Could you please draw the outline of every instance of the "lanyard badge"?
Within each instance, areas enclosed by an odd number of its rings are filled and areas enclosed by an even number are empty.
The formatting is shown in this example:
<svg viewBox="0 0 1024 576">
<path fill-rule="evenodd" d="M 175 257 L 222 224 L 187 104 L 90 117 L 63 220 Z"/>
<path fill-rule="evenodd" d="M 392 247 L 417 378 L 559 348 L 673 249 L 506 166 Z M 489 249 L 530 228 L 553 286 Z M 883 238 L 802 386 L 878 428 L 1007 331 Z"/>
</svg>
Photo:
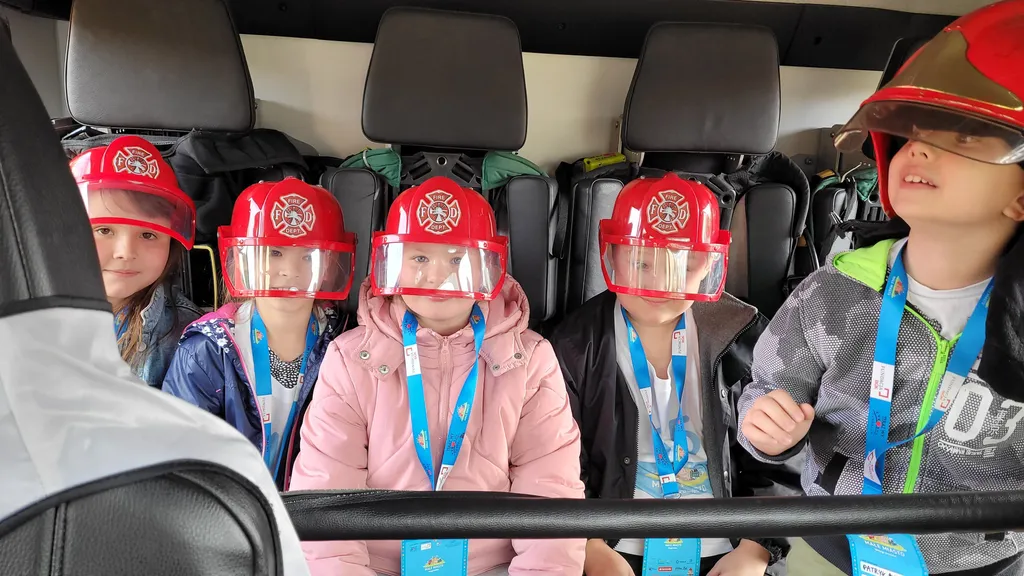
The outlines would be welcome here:
<svg viewBox="0 0 1024 576">
<path fill-rule="evenodd" d="M 688 442 L 685 430 L 683 392 L 685 383 L 687 359 L 685 313 L 680 318 L 672 336 L 672 376 L 678 400 L 678 412 L 673 431 L 673 451 L 667 449 L 653 420 L 653 397 L 650 373 L 646 357 L 638 335 L 623 308 L 622 314 L 625 321 L 631 359 L 635 378 L 648 415 L 651 428 L 655 458 L 664 497 L 674 498 L 679 496 L 679 487 L 677 476 L 689 459 Z"/>
<path fill-rule="evenodd" d="M 272 414 L 273 385 L 271 381 L 270 362 L 270 352 L 266 327 L 257 309 L 253 305 L 253 316 L 251 326 L 251 341 L 257 403 L 262 416 L 264 440 L 264 459 L 269 471 L 276 476 L 284 451 L 272 445 L 272 420 L 280 415 Z M 319 337 L 319 328 L 315 313 L 311 314 L 306 337 L 306 341 L 298 378 L 298 388 L 302 387 L 309 356 Z M 285 428 L 281 432 L 281 438 L 287 438 L 296 416 L 297 404 L 294 400 L 287 416 Z"/>
<path fill-rule="evenodd" d="M 440 491 L 456 461 L 462 445 L 472 410 L 479 377 L 478 361 L 485 333 L 485 322 L 478 306 L 474 305 L 470 315 L 470 323 L 474 332 L 475 355 L 474 363 L 460 392 L 449 428 L 439 474 L 435 478 L 435 473 L 431 448 L 431 438 L 427 417 L 416 335 L 418 321 L 412 313 L 407 311 L 404 317 L 402 326 L 413 438 L 419 460 L 434 490 Z"/>
<path fill-rule="evenodd" d="M 929 432 L 940 422 L 961 389 L 974 363 L 982 349 L 985 337 L 985 326 L 992 287 L 991 281 L 980 299 L 951 355 L 934 402 L 929 420 L 918 432 L 909 438 L 890 443 L 888 438 L 894 382 L 897 340 L 907 300 L 908 280 L 901 249 L 895 260 L 883 293 L 877 332 L 870 390 L 863 471 L 863 494 L 883 495 L 884 455 L 888 450 L 912 441 Z M 896 573 L 907 576 L 926 575 L 927 571 L 922 555 L 913 537 L 905 534 L 887 535 L 848 535 L 856 575 Z"/>
<path fill-rule="evenodd" d="M 475 351 L 474 363 L 460 392 L 452 415 L 443 453 L 439 474 L 435 477 L 431 444 L 416 336 L 418 321 L 412 313 L 407 311 L 403 319 L 402 327 L 413 439 L 418 458 L 433 490 L 441 491 L 459 455 L 468 426 L 479 381 L 479 357 L 485 334 L 485 322 L 478 305 L 474 305 L 470 315 L 470 324 L 473 330 Z M 401 569 L 402 576 L 416 576 L 428 574 L 435 576 L 465 576 L 468 566 L 468 540 L 408 540 L 402 542 Z"/>
<path fill-rule="evenodd" d="M 126 306 L 114 315 L 114 325 L 116 337 L 118 343 L 127 331 L 128 325 L 128 312 Z"/>
<path fill-rule="evenodd" d="M 683 395 L 686 379 L 687 353 L 685 312 L 680 318 L 672 335 L 672 347 L 671 374 L 678 402 L 678 411 L 673 430 L 673 450 L 667 449 L 653 418 L 654 402 L 650 372 L 642 343 L 625 310 L 621 309 L 626 328 L 632 366 L 635 378 L 646 409 L 652 432 L 652 439 L 656 464 L 664 498 L 678 498 L 680 494 L 678 475 L 689 459 L 688 441 L 685 428 Z M 675 538 L 649 539 L 644 540 L 643 567 L 643 576 L 692 576 L 700 573 L 701 540 L 696 538 L 684 539 Z"/>
</svg>

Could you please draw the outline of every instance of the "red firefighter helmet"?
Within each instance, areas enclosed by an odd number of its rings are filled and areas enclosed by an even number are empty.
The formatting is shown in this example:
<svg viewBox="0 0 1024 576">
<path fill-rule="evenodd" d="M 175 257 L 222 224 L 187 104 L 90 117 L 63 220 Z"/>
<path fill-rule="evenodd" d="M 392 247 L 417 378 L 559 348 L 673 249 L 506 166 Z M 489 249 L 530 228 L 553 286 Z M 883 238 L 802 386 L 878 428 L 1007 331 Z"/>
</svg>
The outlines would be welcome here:
<svg viewBox="0 0 1024 576">
<path fill-rule="evenodd" d="M 507 238 L 498 235 L 493 209 L 478 192 L 461 186 L 446 177 L 434 177 L 400 194 L 390 209 L 385 231 L 374 233 L 371 275 L 371 285 L 375 295 L 399 295 L 470 298 L 484 301 L 493 299 L 501 289 L 505 278 L 507 255 Z"/>
<path fill-rule="evenodd" d="M 70 168 L 79 186 L 92 224 L 122 224 L 143 227 L 172 237 L 189 249 L 193 247 L 195 232 L 195 207 L 193 202 L 180 188 L 173 172 L 154 145 L 139 136 L 120 136 L 108 145 L 91 149 L 79 155 L 71 161 Z"/>
<path fill-rule="evenodd" d="M 709 301 L 717 300 L 721 295 L 725 282 L 730 233 L 719 229 L 720 217 L 717 197 L 704 185 L 671 173 L 659 178 L 641 178 L 628 183 L 616 198 L 611 218 L 600 221 L 599 236 L 604 277 L 610 290 L 617 293 L 648 297 Z"/>
<path fill-rule="evenodd" d="M 291 177 L 279 182 L 261 182 L 245 189 L 235 202 L 230 226 L 222 226 L 218 230 L 223 275 L 229 293 L 235 297 L 286 297 L 328 299 L 346 299 L 351 288 L 356 240 L 355 234 L 345 231 L 343 212 L 336 198 L 326 190 Z"/>
<path fill-rule="evenodd" d="M 979 9 L 956 20 L 925 45 L 903 65 L 891 81 L 868 98 L 854 116 L 839 132 L 834 142 L 840 151 L 857 151 L 870 134 L 877 161 L 882 204 L 887 214 L 893 215 L 887 189 L 889 163 L 896 150 L 892 147 L 893 138 L 916 140 L 971 159 L 994 164 L 1024 163 L 1024 0 L 1006 0 Z"/>
</svg>

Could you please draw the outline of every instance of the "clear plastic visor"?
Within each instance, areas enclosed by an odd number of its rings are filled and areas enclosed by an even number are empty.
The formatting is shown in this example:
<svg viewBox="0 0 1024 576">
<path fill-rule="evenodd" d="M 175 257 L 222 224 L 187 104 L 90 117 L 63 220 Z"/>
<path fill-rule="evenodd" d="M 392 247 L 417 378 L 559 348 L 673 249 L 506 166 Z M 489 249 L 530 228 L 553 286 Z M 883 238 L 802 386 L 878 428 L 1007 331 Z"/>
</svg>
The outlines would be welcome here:
<svg viewBox="0 0 1024 576">
<path fill-rule="evenodd" d="M 380 293 L 479 298 L 492 296 L 500 286 L 505 274 L 503 253 L 474 246 L 408 242 L 382 243 L 374 249 L 374 286 Z"/>
<path fill-rule="evenodd" d="M 724 283 L 726 267 L 726 254 L 713 245 L 708 245 L 684 249 L 605 243 L 602 248 L 602 262 L 611 291 L 629 293 L 637 295 L 682 299 L 697 297 L 711 297 L 720 294 Z"/>
<path fill-rule="evenodd" d="M 193 245 L 195 230 L 195 213 L 193 207 L 181 199 L 155 188 L 140 185 L 136 187 L 127 188 L 120 184 L 116 188 L 103 186 L 99 183 L 84 183 L 79 186 L 90 220 L 94 224 L 122 224 L 142 227 L 170 236 L 190 249 Z"/>
<path fill-rule="evenodd" d="M 870 132 L 879 132 L 910 140 L 916 140 L 946 151 L 978 161 L 995 164 L 1014 164 L 1024 161 L 1024 131 L 964 113 L 934 106 L 898 101 L 881 101 L 867 104 L 841 129 L 835 140 L 835 147 L 842 152 L 858 151 Z"/>
<path fill-rule="evenodd" d="M 224 277 L 229 291 L 234 297 L 288 297 L 330 299 L 343 299 L 347 297 L 352 281 L 353 255 L 351 248 L 343 245 L 328 249 L 298 246 L 276 246 L 260 245 L 256 239 L 243 239 L 241 243 L 223 248 Z"/>
</svg>

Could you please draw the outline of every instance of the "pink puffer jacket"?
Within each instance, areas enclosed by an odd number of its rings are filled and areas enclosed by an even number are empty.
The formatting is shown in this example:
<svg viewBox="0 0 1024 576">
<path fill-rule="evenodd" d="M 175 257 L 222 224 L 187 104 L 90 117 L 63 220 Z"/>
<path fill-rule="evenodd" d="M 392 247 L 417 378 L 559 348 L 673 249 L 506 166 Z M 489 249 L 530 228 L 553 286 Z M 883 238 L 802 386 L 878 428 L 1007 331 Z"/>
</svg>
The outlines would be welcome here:
<svg viewBox="0 0 1024 576">
<path fill-rule="evenodd" d="M 443 489 L 447 491 L 495 491 L 564 498 L 584 498 L 584 487 L 580 479 L 580 435 L 572 415 L 562 375 L 551 345 L 528 327 L 529 307 L 520 285 L 508 277 L 501 294 L 490 303 L 479 303 L 487 324 L 481 355 L 481 376 L 462 449 Z M 290 484 L 290 490 L 355 489 L 432 490 L 413 443 L 400 322 L 406 310 L 400 298 L 370 297 L 368 283 L 361 287 L 358 327 L 336 338 L 322 364 L 311 404 L 301 428 L 301 447 Z M 435 463 L 438 467 L 451 415 L 475 357 L 472 330 L 468 327 L 446 338 L 421 327 L 417 334 L 425 398 Z M 509 562 L 511 576 L 530 574 L 581 576 L 584 559 L 585 540 L 470 540 L 468 575 L 473 576 Z M 307 543 L 303 544 L 313 576 L 371 576 L 376 572 L 400 574 L 400 544 L 394 541 L 340 542 Z"/>
</svg>

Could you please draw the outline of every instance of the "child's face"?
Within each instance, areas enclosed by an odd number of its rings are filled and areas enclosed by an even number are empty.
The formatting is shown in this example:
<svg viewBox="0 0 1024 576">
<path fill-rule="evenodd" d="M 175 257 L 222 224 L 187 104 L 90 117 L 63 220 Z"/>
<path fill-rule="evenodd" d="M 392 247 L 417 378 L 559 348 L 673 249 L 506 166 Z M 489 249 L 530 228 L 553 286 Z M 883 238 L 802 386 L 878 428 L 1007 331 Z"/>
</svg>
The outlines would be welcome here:
<svg viewBox="0 0 1024 576">
<path fill-rule="evenodd" d="M 705 252 L 660 248 L 619 245 L 609 245 L 606 254 L 614 285 L 627 286 L 639 289 L 684 294 L 701 294 L 701 284 L 708 275 L 716 254 Z M 656 303 L 660 306 L 672 300 L 665 298 L 647 297 L 640 300 Z M 682 310 L 687 309 L 690 305 L 686 305 Z"/>
<path fill-rule="evenodd" d="M 314 282 L 314 269 L 322 270 L 321 262 L 322 252 L 311 248 L 301 247 L 287 247 L 273 246 L 259 248 L 265 272 L 265 284 L 259 289 L 282 290 L 292 290 L 304 293 L 317 290 L 319 282 Z M 256 297 L 257 307 L 263 312 L 274 311 L 280 314 L 293 314 L 307 316 L 312 309 L 313 298 Z"/>
<path fill-rule="evenodd" d="M 675 324 L 680 316 L 692 307 L 693 301 L 661 298 L 643 297 L 625 294 L 617 294 L 618 302 L 627 312 L 634 323 L 645 325 Z"/>
<path fill-rule="evenodd" d="M 912 139 L 899 150 L 891 161 L 888 180 L 888 194 L 893 210 L 913 227 L 920 224 L 970 225 L 1006 225 L 1024 220 L 1024 169 L 1017 165 L 994 165 L 970 159 Z M 927 135 L 930 141 L 950 140 L 950 146 L 993 147 L 1006 146 L 1005 141 L 1000 138 L 967 136 L 952 132 L 932 132 Z"/>
<path fill-rule="evenodd" d="M 147 288 L 159 279 L 167 266 L 172 238 L 168 235 L 135 225 L 103 223 L 93 225 L 94 238 L 100 263 L 107 297 L 113 301 L 126 299 Z M 89 214 L 91 218 L 122 218 L 151 221 L 157 225 L 169 226 L 171 219 L 141 213 L 132 201 L 133 194 L 111 190 L 89 196 Z"/>
<path fill-rule="evenodd" d="M 404 287 L 447 290 L 455 292 L 470 291 L 482 285 L 482 269 L 480 251 L 462 246 L 421 243 L 405 243 L 401 253 L 403 258 L 398 285 Z M 403 299 L 407 307 L 420 318 L 442 322 L 468 317 L 475 302 L 472 298 L 457 297 L 404 295 Z"/>
<path fill-rule="evenodd" d="M 644 289 L 687 294 L 701 294 L 701 284 L 709 274 L 714 260 L 720 256 L 714 253 L 657 248 L 650 248 L 613 245 L 608 248 L 612 252 L 610 259 L 618 284 Z M 675 323 L 682 314 L 692 306 L 693 300 L 687 300 L 617 294 L 618 301 L 636 323 L 649 325 Z"/>
<path fill-rule="evenodd" d="M 319 251 L 304 247 L 265 247 L 265 268 L 267 276 L 266 288 L 273 290 L 288 290 L 302 292 L 314 291 L 318 289 L 319 282 L 314 283 L 314 268 L 321 269 L 319 259 L 321 255 Z"/>
</svg>

